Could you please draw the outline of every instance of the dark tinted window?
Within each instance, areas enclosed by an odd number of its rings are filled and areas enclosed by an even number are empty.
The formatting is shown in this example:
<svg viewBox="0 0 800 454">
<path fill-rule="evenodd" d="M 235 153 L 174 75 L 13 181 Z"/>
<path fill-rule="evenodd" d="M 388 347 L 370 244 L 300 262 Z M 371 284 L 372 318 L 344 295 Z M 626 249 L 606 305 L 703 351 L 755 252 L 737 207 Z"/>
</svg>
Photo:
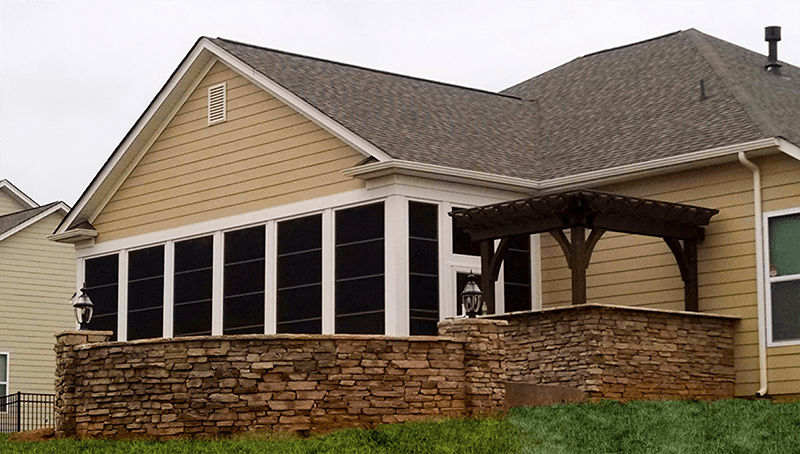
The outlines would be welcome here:
<svg viewBox="0 0 800 454">
<path fill-rule="evenodd" d="M 315 215 L 278 223 L 277 290 L 277 332 L 282 333 L 322 333 L 322 215 Z"/>
<path fill-rule="evenodd" d="M 335 242 L 336 246 L 335 259 L 335 317 L 336 333 L 383 334 L 385 326 L 384 241 L 384 203 L 378 203 L 336 211 Z"/>
<path fill-rule="evenodd" d="M 128 320 L 127 325 L 128 333 L 127 340 L 161 337 L 163 333 L 164 266 L 164 245 L 129 252 L 128 257 Z"/>
<path fill-rule="evenodd" d="M 117 340 L 118 292 L 118 281 L 119 261 L 118 254 L 85 260 L 85 288 L 94 306 L 92 318 L 88 329 L 95 330 L 109 330 L 114 332 L 113 340 Z"/>
<path fill-rule="evenodd" d="M 438 205 L 415 202 L 409 202 L 409 275 L 410 335 L 437 335 L 437 325 L 439 317 L 438 255 Z"/>
<path fill-rule="evenodd" d="M 265 226 L 259 226 L 250 228 L 224 233 L 223 334 L 258 334 L 264 332 L 265 242 Z"/>
<path fill-rule="evenodd" d="M 510 312 L 527 310 L 531 310 L 531 278 L 530 255 L 530 237 L 526 235 L 514 237 L 510 240 L 510 245 L 505 259 L 503 264 L 504 268 L 504 274 L 505 312 Z"/>
<path fill-rule="evenodd" d="M 470 236 L 462 229 L 456 228 L 455 223 L 455 219 L 452 219 L 453 242 L 452 249 L 452 253 L 467 255 L 480 256 L 480 242 L 472 242 Z M 462 209 L 453 207 L 453 210 Z"/>
<path fill-rule="evenodd" d="M 210 335 L 211 331 L 213 246 L 213 236 L 209 236 L 175 243 L 174 259 L 175 263 L 174 288 L 174 314 L 173 331 L 175 337 L 194 335 Z"/>
</svg>

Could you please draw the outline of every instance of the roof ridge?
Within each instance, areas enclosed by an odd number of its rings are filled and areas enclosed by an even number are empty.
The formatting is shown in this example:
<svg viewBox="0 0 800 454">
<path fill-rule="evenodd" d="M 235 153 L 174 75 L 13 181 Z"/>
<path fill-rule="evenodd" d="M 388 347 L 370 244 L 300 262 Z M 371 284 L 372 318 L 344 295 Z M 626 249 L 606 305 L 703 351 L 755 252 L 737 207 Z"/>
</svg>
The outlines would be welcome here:
<svg viewBox="0 0 800 454">
<path fill-rule="evenodd" d="M 654 41 L 669 37 L 675 35 L 685 32 L 685 31 L 678 30 L 667 34 L 652 38 L 625 45 L 615 47 L 590 53 L 576 58 L 577 59 L 593 56 L 604 53 L 618 50 Z"/>
<path fill-rule="evenodd" d="M 219 37 L 213 39 L 215 39 L 234 44 L 282 54 L 297 57 L 348 67 L 388 75 L 409 79 L 466 90 L 518 100 L 523 100 L 519 97 L 477 88 L 464 86 L 425 78 L 378 69 L 317 57 L 256 45 Z"/>
<path fill-rule="evenodd" d="M 695 29 L 692 29 L 686 32 L 689 40 L 704 60 L 708 63 L 712 70 L 723 82 L 730 92 L 736 102 L 742 109 L 746 116 L 752 121 L 754 126 L 765 136 L 772 137 L 779 135 L 770 126 L 770 121 L 762 115 L 759 110 L 755 108 L 751 95 L 736 82 L 736 78 L 731 75 L 726 66 L 720 59 L 718 54 L 706 40 L 709 36 Z M 733 43 L 727 43 L 735 46 Z"/>
</svg>

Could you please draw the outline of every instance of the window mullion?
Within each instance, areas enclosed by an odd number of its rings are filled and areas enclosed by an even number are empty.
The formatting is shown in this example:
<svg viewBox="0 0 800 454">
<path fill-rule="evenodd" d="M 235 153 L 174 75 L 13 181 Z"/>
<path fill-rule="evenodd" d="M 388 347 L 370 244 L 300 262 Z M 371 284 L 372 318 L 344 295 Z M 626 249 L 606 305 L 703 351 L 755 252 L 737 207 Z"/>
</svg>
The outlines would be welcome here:
<svg viewBox="0 0 800 454">
<path fill-rule="evenodd" d="M 265 265 L 265 334 L 273 334 L 277 333 L 277 236 L 277 229 L 275 221 L 270 221 L 266 224 L 265 235 L 265 256 L 266 260 Z"/>
<path fill-rule="evenodd" d="M 174 241 L 168 241 L 165 243 L 164 256 L 164 271 L 163 320 L 163 338 L 172 338 L 174 334 L 174 268 Z"/>
<path fill-rule="evenodd" d="M 212 295 L 212 335 L 222 335 L 223 329 L 223 281 L 224 253 L 223 233 L 220 231 L 214 232 L 213 249 Z"/>
<path fill-rule="evenodd" d="M 334 225 L 333 209 L 327 209 L 322 214 L 322 334 L 333 334 L 335 330 L 335 301 L 334 286 L 335 276 L 334 272 L 335 264 Z"/>
</svg>

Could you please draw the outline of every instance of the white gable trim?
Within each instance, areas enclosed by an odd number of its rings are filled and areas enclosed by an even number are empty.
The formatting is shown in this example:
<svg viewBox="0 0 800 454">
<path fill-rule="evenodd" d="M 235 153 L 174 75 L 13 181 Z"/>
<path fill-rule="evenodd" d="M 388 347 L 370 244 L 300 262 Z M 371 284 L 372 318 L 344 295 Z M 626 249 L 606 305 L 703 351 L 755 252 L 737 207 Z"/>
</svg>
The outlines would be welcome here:
<svg viewBox="0 0 800 454">
<path fill-rule="evenodd" d="M 54 213 L 61 211 L 65 215 L 69 211 L 69 207 L 64 202 L 59 202 L 59 203 L 41 213 L 9 230 L 0 235 L 0 242 L 47 217 Z"/>
<path fill-rule="evenodd" d="M 178 101 L 174 105 L 158 127 L 145 144 L 131 161 L 120 178 L 117 178 L 111 190 L 106 193 L 102 201 L 87 219 L 91 224 L 98 217 L 100 213 L 107 205 L 113 196 L 127 179 L 144 156 L 149 150 L 192 93 L 202 81 L 218 60 L 215 58 L 211 58 L 189 86 L 183 93 Z"/>
<path fill-rule="evenodd" d="M 89 214 L 84 219 L 92 221 L 107 203 L 172 117 L 215 62 L 219 60 L 259 87 L 265 90 L 364 155 L 383 161 L 392 160 L 390 156 L 329 117 L 206 38 L 201 38 L 193 48 L 101 169 L 56 231 L 56 235 L 64 233 L 80 214 Z M 131 155 L 131 149 L 139 149 L 135 155 Z"/>
<path fill-rule="evenodd" d="M 222 48 L 212 42 L 204 40 L 203 44 L 216 54 L 227 64 L 253 83 L 296 110 L 313 122 L 337 137 L 367 157 L 372 157 L 381 162 L 393 160 L 393 158 L 368 141 L 362 138 L 320 111 L 290 91 L 273 81 Z"/>
<path fill-rule="evenodd" d="M 139 119 L 117 147 L 56 231 L 56 235 L 64 233 L 71 224 L 77 219 L 78 215 L 88 209 L 92 210 L 90 214 L 94 214 L 98 206 L 102 205 L 113 193 L 112 189 L 118 188 L 127 175 L 127 170 L 130 163 L 136 159 L 128 154 L 133 145 L 142 140 L 142 135 L 153 129 L 157 114 L 162 113 L 170 100 L 174 100 L 177 95 L 175 91 L 186 85 L 186 79 L 188 75 L 193 82 L 192 72 L 200 72 L 212 58 L 211 53 L 202 45 L 203 39 L 192 49 Z M 153 130 L 148 139 L 157 134 Z M 95 202 L 93 207 L 88 207 L 91 201 Z M 99 202 L 96 198 L 103 198 Z"/>
<path fill-rule="evenodd" d="M 2 179 L 0 182 L 0 189 L 4 189 L 16 200 L 29 208 L 35 208 L 39 206 L 34 200 L 30 198 L 25 194 L 17 188 L 10 182 L 6 179 Z"/>
</svg>

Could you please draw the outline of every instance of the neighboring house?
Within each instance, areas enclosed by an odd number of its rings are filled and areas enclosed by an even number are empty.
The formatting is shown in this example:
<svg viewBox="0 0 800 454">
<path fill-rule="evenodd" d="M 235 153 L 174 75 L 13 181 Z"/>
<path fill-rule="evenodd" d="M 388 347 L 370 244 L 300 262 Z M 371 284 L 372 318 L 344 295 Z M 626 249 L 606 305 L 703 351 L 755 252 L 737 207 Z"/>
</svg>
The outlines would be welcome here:
<svg viewBox="0 0 800 454">
<path fill-rule="evenodd" d="M 450 210 L 577 188 L 590 188 L 632 196 L 718 209 L 699 248 L 699 310 L 742 317 L 736 336 L 736 394 L 800 392 L 800 266 L 796 260 L 800 217 L 800 68 L 768 58 L 692 29 L 585 56 L 496 94 L 223 40 L 201 37 L 106 163 L 51 238 L 77 247 L 79 277 L 96 305 L 92 328 L 113 330 L 119 340 L 204 334 L 271 333 L 365 333 L 397 335 L 434 334 L 437 321 L 457 314 L 457 295 L 470 271 L 480 272 L 480 260 L 465 233 L 452 229 Z M 599 241 L 588 270 L 588 301 L 682 311 L 685 291 L 674 257 L 663 240 L 610 233 Z M 536 310 L 570 303 L 570 280 L 562 252 L 549 235 L 516 238 L 496 286 L 496 311 Z"/>
<path fill-rule="evenodd" d="M 51 242 L 47 238 L 67 214 L 69 207 L 61 201 L 40 206 L 8 181 L 0 179 L 0 397 L 17 392 L 53 394 L 54 389 L 55 354 L 53 348 L 55 333 L 75 327 L 75 319 L 69 301 L 75 287 L 75 251 L 70 246 Z"/>
</svg>

